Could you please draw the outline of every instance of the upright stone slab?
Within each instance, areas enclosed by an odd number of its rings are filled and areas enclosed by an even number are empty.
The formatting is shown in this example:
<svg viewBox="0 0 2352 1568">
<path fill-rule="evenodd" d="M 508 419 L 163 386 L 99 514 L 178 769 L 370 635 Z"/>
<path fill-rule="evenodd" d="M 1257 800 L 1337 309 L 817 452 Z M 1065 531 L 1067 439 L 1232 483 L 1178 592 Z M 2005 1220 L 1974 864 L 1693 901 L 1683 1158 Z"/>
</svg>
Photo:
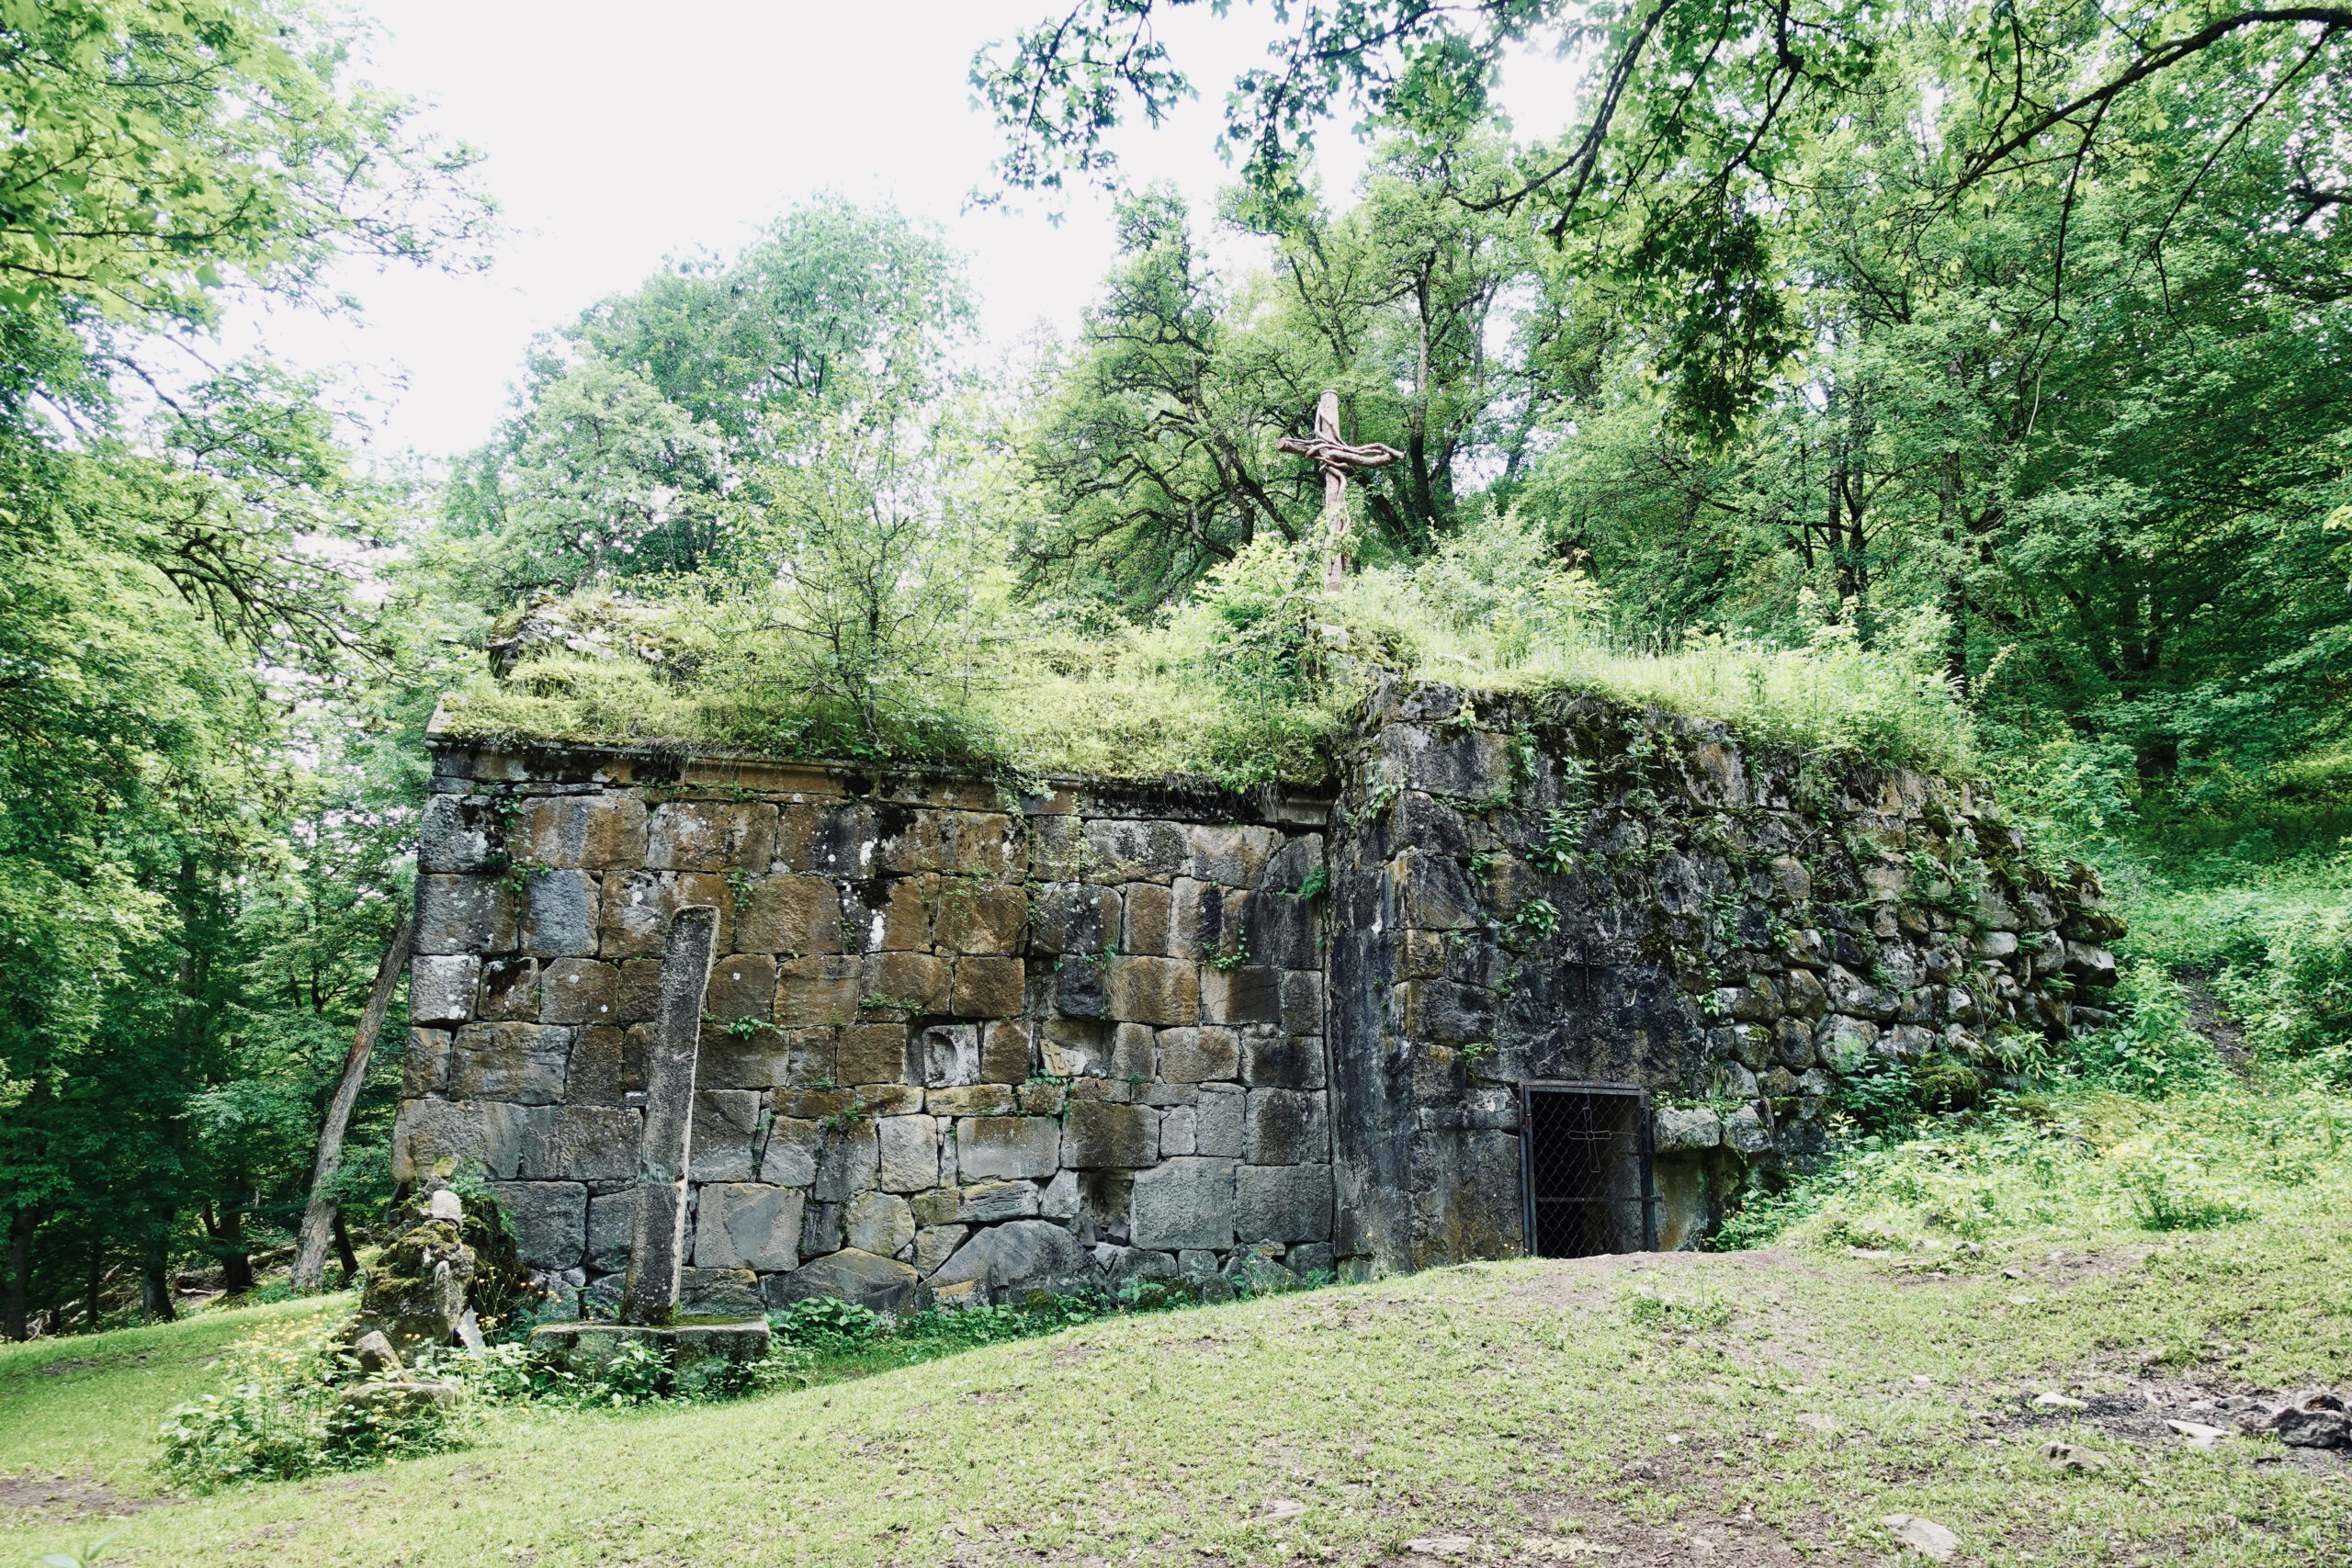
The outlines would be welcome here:
<svg viewBox="0 0 2352 1568">
<path fill-rule="evenodd" d="M 679 908 L 672 919 L 664 949 L 656 1018 L 645 1066 L 645 1100 L 635 1183 L 639 1195 L 630 1255 L 621 1304 L 621 1320 L 629 1325 L 657 1325 L 668 1323 L 676 1314 L 684 1260 L 687 1176 L 700 1021 L 716 948 L 717 908 L 698 905 Z"/>
</svg>

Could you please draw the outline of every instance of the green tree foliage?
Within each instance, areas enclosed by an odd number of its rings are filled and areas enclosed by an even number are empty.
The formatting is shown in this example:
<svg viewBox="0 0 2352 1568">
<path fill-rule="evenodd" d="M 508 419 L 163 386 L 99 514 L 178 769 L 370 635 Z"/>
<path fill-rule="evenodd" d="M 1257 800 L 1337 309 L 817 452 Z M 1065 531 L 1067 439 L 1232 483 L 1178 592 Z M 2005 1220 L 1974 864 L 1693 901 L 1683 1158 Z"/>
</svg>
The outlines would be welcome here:
<svg viewBox="0 0 2352 1568">
<path fill-rule="evenodd" d="M 336 1021 L 355 1012 L 349 974 L 372 964 L 398 851 L 350 849 L 392 822 L 314 771 L 349 766 L 345 695 L 385 649 L 352 592 L 350 565 L 386 537 L 384 497 L 353 473 L 319 388 L 255 363 L 188 382 L 162 347 L 175 334 L 209 328 L 231 287 L 314 301 L 322 269 L 341 254 L 468 263 L 487 213 L 465 177 L 471 155 L 416 135 L 405 102 L 342 81 L 348 33 L 302 7 L 263 0 L 64 0 L 0 6 L 0 1215 L 6 1216 L 6 1329 L 21 1336 L 35 1304 L 80 1294 L 115 1263 L 141 1274 L 150 1308 L 169 1313 L 169 1280 L 192 1217 L 235 1276 L 250 1217 L 275 1199 L 316 1130 L 299 1098 L 232 1109 L 220 1092 L 253 1080 L 255 1055 L 310 1065 Z M 312 919 L 271 917 L 308 882 Z M 338 864 L 368 868 L 342 891 L 320 885 Z"/>
<path fill-rule="evenodd" d="M 973 318 L 957 263 L 938 239 L 888 209 L 867 212 L 829 197 L 790 212 L 730 263 L 700 256 L 664 269 L 634 292 L 603 300 L 538 347 L 517 412 L 493 442 L 466 457 L 445 496 L 443 547 L 451 590 L 498 610 L 519 594 L 732 566 L 730 520 L 756 513 L 768 502 L 767 479 L 788 468 L 805 430 L 847 415 L 880 423 L 945 395 L 955 377 L 949 355 Z"/>
</svg>

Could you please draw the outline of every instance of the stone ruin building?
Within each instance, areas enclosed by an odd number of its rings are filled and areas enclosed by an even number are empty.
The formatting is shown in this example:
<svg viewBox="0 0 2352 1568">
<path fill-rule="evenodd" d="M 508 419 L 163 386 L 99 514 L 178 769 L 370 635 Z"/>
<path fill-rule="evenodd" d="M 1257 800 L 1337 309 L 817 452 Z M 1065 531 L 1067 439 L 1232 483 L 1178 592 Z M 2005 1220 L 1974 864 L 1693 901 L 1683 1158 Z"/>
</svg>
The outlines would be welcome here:
<svg viewBox="0 0 2352 1568">
<path fill-rule="evenodd" d="M 468 739 L 437 728 L 422 836 L 406 1083 L 393 1142 L 397 1180 L 477 1172 L 512 1210 L 524 1258 L 576 1313 L 610 1317 L 631 1244 L 645 1057 L 667 922 L 680 908 L 711 906 L 719 922 L 692 1086 L 682 1303 L 688 1313 L 743 1313 L 829 1294 L 893 1310 L 1181 1278 L 1214 1293 L 1243 1274 L 1351 1277 L 1532 1252 L 1553 1256 L 1695 1246 L 1751 1173 L 1818 1152 L 1840 1077 L 1888 1057 L 1961 1086 L 1996 1078 L 2024 1036 L 2059 1037 L 2105 1016 L 2081 998 L 2113 980 L 2113 920 L 2087 868 L 2053 879 L 1981 794 L 1927 775 L 1745 742 L 1728 728 L 1587 696 L 1537 701 L 1391 682 L 1370 699 L 1327 793 L 1053 779 L 1048 794 L 1012 797 L 983 779 L 638 747 Z"/>
</svg>

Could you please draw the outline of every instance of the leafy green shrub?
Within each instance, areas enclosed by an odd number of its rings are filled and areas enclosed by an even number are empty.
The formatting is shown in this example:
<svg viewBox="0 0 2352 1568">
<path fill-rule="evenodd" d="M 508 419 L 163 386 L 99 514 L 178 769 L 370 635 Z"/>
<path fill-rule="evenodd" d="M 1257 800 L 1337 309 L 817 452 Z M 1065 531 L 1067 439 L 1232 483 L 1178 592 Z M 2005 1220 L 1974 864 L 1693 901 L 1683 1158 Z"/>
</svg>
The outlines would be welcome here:
<svg viewBox="0 0 2352 1568">
<path fill-rule="evenodd" d="M 2086 1076 L 2126 1092 L 2154 1098 L 2212 1089 L 2227 1079 L 2227 1071 L 2210 1041 L 2191 1027 L 2188 999 L 2180 986 L 2157 965 L 2143 960 L 2126 965 L 2117 994 L 2125 1014 L 2123 1021 L 2079 1043 L 2075 1049 Z"/>
<path fill-rule="evenodd" d="M 457 1441 L 456 1411 L 431 1402 L 360 1404 L 346 1403 L 342 1396 L 369 1382 L 342 1342 L 345 1321 L 311 1319 L 265 1330 L 230 1348 L 223 1358 L 223 1389 L 173 1407 L 159 1428 L 164 1449 L 159 1466 L 175 1483 L 198 1491 L 262 1480 L 292 1478 L 324 1469 L 345 1469 L 452 1446 Z"/>
<path fill-rule="evenodd" d="M 778 1341 L 820 1354 L 839 1355 L 862 1349 L 888 1329 L 882 1315 L 859 1304 L 830 1297 L 812 1297 L 769 1314 L 772 1332 Z"/>
<path fill-rule="evenodd" d="M 2159 1132 L 2118 1150 L 2117 1171 L 2144 1229 L 2165 1231 L 2209 1229 L 2255 1217 L 2255 1211 L 2242 1190 L 2214 1181 L 2207 1173 L 2208 1159 L 2199 1148 L 2173 1133 Z"/>
</svg>

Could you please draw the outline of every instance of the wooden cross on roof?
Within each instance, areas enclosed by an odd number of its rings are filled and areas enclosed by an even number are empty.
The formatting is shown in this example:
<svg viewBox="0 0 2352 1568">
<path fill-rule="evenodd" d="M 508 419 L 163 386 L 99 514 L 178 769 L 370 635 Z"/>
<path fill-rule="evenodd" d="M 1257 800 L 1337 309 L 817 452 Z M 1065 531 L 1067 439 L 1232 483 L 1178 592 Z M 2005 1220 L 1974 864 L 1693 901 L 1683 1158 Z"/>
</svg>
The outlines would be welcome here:
<svg viewBox="0 0 2352 1568">
<path fill-rule="evenodd" d="M 1325 480 L 1324 527 L 1331 545 L 1326 562 L 1326 590 L 1336 592 L 1350 563 L 1345 546 L 1345 487 L 1351 473 L 1380 468 L 1401 459 L 1406 454 L 1381 444 L 1349 446 L 1340 438 L 1338 393 L 1326 389 L 1317 404 L 1312 438 L 1283 437 L 1277 442 L 1279 451 L 1310 457 L 1321 470 Z"/>
</svg>

